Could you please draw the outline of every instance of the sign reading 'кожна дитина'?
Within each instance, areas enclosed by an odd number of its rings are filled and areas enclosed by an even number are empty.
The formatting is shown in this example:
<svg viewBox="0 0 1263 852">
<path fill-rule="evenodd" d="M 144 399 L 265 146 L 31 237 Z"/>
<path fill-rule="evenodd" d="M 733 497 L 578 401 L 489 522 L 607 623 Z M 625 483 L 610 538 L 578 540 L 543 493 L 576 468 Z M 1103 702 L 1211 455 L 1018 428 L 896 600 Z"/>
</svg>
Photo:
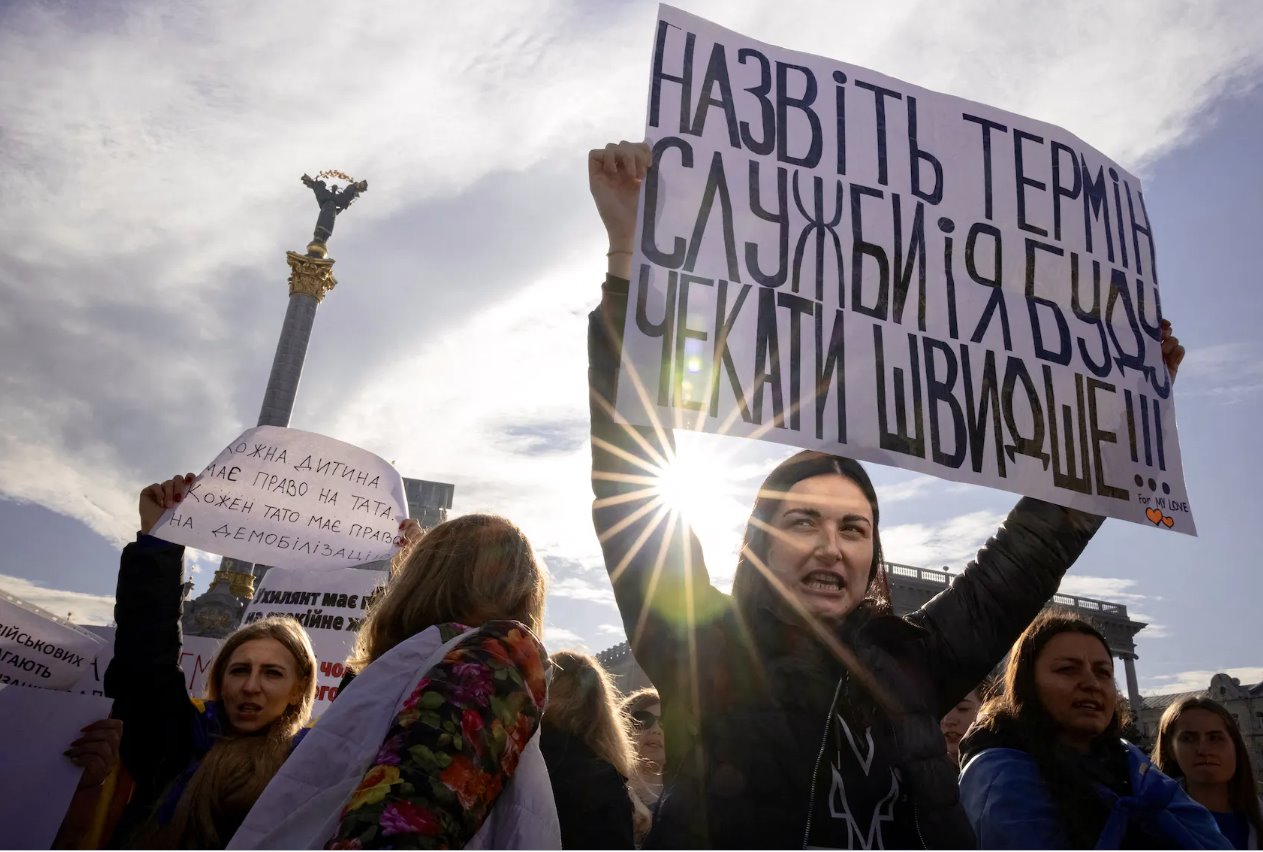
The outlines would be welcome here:
<svg viewBox="0 0 1263 852">
<path fill-rule="evenodd" d="M 160 538 L 242 560 L 276 566 L 323 568 L 348 567 L 387 558 L 396 551 L 400 524 L 408 516 L 402 478 L 392 466 L 367 450 L 315 433 L 263 425 L 246 431 L 221 452 L 197 477 L 180 505 L 166 511 L 150 534 Z"/>
<path fill-rule="evenodd" d="M 654 165 L 643 184 L 616 409 L 626 420 L 766 439 L 1027 494 L 1091 512 L 1195 534 L 1178 444 L 1171 384 L 1160 353 L 1160 310 L 1154 240 L 1138 181 L 1117 164 L 1061 128 L 911 85 L 859 67 L 763 44 L 663 5 L 654 40 L 647 125 Z"/>
</svg>

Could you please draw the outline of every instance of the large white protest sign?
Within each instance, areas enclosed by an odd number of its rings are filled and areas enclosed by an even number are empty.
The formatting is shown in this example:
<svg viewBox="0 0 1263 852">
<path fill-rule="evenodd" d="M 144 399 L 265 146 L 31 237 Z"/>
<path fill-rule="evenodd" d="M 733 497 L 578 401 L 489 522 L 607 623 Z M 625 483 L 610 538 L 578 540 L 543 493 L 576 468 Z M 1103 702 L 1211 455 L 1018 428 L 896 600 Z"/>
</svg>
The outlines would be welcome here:
<svg viewBox="0 0 1263 852">
<path fill-rule="evenodd" d="M 654 42 L 646 132 L 655 164 L 643 183 L 617 405 L 623 418 L 815 448 L 1016 492 L 1153 526 L 1195 533 L 1181 466 L 1171 385 L 1160 354 L 1160 310 L 1154 241 L 1139 180 L 1073 135 L 1051 125 L 911 85 L 863 68 L 763 44 L 662 5 Z"/>
<path fill-rule="evenodd" d="M 87 724 L 109 717 L 112 703 L 109 699 L 69 692 L 27 688 L 14 685 L 0 685 L 0 752 L 4 757 L 4 769 L 0 777 L 0 849 L 47 849 L 51 847 L 83 772 L 62 754 Z"/>
<path fill-rule="evenodd" d="M 166 512 L 151 532 L 155 537 L 242 560 L 276 566 L 330 569 L 356 565 L 389 557 L 395 550 L 401 521 L 408 518 L 402 478 L 390 464 L 366 450 L 314 433 L 264 425 L 246 431 L 201 472 L 180 505 Z"/>
<path fill-rule="evenodd" d="M 0 590 L 0 684 L 13 684 L 68 691 L 86 675 L 103 642 L 100 638 L 62 618 Z"/>
<path fill-rule="evenodd" d="M 268 571 L 243 617 L 243 625 L 271 615 L 287 615 L 296 618 L 306 629 L 319 662 L 316 700 L 312 718 L 318 717 L 337 694 L 338 686 L 345 672 L 343 664 L 353 648 L 359 628 L 375 595 L 386 581 L 386 572 L 353 568 L 319 572 L 273 568 Z"/>
</svg>

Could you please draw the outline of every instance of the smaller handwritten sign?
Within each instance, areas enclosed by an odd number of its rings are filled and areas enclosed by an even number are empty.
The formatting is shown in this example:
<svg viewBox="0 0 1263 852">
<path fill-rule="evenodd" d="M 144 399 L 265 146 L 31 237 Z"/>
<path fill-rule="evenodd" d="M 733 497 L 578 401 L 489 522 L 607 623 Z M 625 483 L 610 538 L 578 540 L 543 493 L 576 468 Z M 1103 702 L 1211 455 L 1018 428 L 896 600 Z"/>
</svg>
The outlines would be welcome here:
<svg viewBox="0 0 1263 852">
<path fill-rule="evenodd" d="M 103 641 L 91 633 L 32 604 L 0 591 L 0 684 L 11 684 L 57 690 L 70 690 L 90 671 Z"/>
<path fill-rule="evenodd" d="M 180 505 L 166 511 L 150 534 L 166 540 L 242 560 L 273 566 L 324 569 L 348 567 L 389 557 L 396 549 L 400 522 L 408 516 L 402 478 L 390 464 L 366 450 L 315 433 L 263 425 L 246 431 L 221 452 L 198 476 Z"/>
</svg>

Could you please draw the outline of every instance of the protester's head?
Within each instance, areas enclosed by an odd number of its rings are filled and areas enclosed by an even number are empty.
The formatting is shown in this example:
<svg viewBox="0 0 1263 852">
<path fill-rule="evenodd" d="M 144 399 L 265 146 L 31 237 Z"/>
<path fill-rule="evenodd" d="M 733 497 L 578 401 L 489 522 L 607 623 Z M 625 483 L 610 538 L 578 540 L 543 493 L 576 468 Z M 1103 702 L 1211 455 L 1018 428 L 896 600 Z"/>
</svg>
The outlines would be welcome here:
<svg viewBox="0 0 1263 852">
<path fill-rule="evenodd" d="M 1173 778 L 1184 778 L 1190 791 L 1220 785 L 1226 790 L 1234 810 L 1247 816 L 1262 837 L 1263 827 L 1249 753 L 1235 718 L 1219 703 L 1209 698 L 1190 696 L 1177 701 L 1167 708 L 1160 721 L 1157 741 L 1153 751 L 1153 759 L 1160 771 Z"/>
<path fill-rule="evenodd" d="M 632 693 L 625 698 L 622 705 L 622 712 L 629 721 L 634 742 L 641 769 L 660 774 L 665 764 L 665 742 L 661 719 L 662 713 L 660 698 L 656 688 L 643 688 Z"/>
<path fill-rule="evenodd" d="M 374 604 L 358 635 L 356 647 L 347 665 L 359 671 L 398 644 L 434 625 L 454 622 L 474 627 L 493 620 L 514 620 L 522 623 L 538 635 L 541 631 L 545 593 L 545 575 L 521 529 L 499 516 L 472 514 L 449 520 L 424 533 L 404 558 L 398 560 L 388 588 Z"/>
<path fill-rule="evenodd" d="M 941 720 L 940 727 L 945 739 L 948 754 L 953 762 L 959 762 L 959 742 L 976 719 L 983 700 L 989 695 L 991 682 L 989 678 L 962 698 Z"/>
<path fill-rule="evenodd" d="M 1079 751 L 1087 751 L 1094 740 L 1102 736 L 1117 737 L 1125 721 L 1125 707 L 1119 699 L 1110 649 L 1103 635 L 1087 621 L 1067 611 L 1045 610 L 1025 630 L 1014 645 L 1005 670 L 1003 692 L 984 706 L 982 715 L 989 717 L 1000 715 L 1013 718 L 1029 737 L 1045 737 Z"/>
<path fill-rule="evenodd" d="M 316 658 L 306 631 L 293 618 L 274 616 L 255 621 L 236 630 L 222 644 L 211 667 L 207 687 L 208 697 L 223 704 L 231 730 L 238 734 L 256 734 L 279 722 L 287 739 L 308 721 L 316 692 Z"/>
<path fill-rule="evenodd" d="M 155 848 L 223 848 L 231 838 L 220 836 L 220 826 L 241 821 L 288 756 L 293 737 L 307 723 L 315 696 L 317 661 L 305 630 L 291 617 L 269 617 L 241 627 L 225 640 L 212 665 L 208 682 L 208 697 L 222 703 L 227 713 L 227 735 L 218 739 L 203 759 L 178 800 L 170 822 L 162 826 L 152 817 L 147 830 L 147 844 Z"/>
<path fill-rule="evenodd" d="M 865 605 L 883 612 L 889 605 L 879 537 L 879 511 L 875 491 L 863 467 L 853 459 L 805 450 L 777 465 L 761 486 L 748 523 L 733 584 L 733 594 L 740 608 L 749 614 L 767 603 L 782 601 L 826 621 L 838 622 Z"/>
<path fill-rule="evenodd" d="M 617 692 L 607 672 L 595 658 L 577 651 L 559 651 L 550 656 L 552 674 L 543 724 L 571 734 L 583 742 L 602 759 L 610 763 L 625 777 L 630 777 L 634 767 L 634 753 L 617 700 Z"/>
</svg>

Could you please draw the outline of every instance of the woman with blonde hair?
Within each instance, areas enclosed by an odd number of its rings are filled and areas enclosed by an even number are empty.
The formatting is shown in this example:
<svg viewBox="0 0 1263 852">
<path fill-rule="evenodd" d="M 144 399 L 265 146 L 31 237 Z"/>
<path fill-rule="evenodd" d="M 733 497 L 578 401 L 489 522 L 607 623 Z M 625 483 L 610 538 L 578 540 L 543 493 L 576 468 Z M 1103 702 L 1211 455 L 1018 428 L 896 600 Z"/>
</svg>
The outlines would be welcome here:
<svg viewBox="0 0 1263 852">
<path fill-rule="evenodd" d="M 1180 780 L 1191 798 L 1208 809 L 1223 833 L 1236 849 L 1258 849 L 1263 833 L 1263 816 L 1249 753 L 1235 718 L 1222 705 L 1210 698 L 1191 696 L 1177 701 L 1167 708 L 1160 721 L 1158 739 L 1151 756 L 1156 766 L 1169 777 Z"/>
<path fill-rule="evenodd" d="M 356 673 L 265 791 L 230 844 L 230 848 L 555 848 L 560 842 L 556 813 L 537 734 L 545 699 L 545 652 L 540 640 L 546 579 L 523 532 L 504 518 L 469 514 L 434 527 L 401 558 L 386 590 L 369 611 L 348 664 Z"/>
<path fill-rule="evenodd" d="M 665 763 L 665 742 L 661 722 L 662 712 L 660 696 L 655 688 L 642 688 L 624 698 L 622 709 L 630 724 L 637 755 L 637 762 L 629 786 L 632 796 L 634 812 L 633 820 L 635 841 L 638 848 L 642 845 L 652 826 L 652 817 L 662 790 L 662 775 Z"/>
<path fill-rule="evenodd" d="M 190 700 L 180 664 L 183 547 L 147 535 L 166 508 L 179 504 L 194 476 L 189 474 L 149 486 L 140 493 L 141 533 L 123 551 L 117 589 L 115 654 L 103 682 L 106 694 L 115 699 L 113 716 L 123 721 L 120 755 L 137 788 L 116 832 L 115 843 L 173 848 L 222 848 L 300 738 L 314 702 L 316 658 L 304 629 L 291 618 L 266 618 L 232 632 L 217 652 L 207 680 L 207 700 Z"/>
<path fill-rule="evenodd" d="M 609 674 L 595 658 L 581 652 L 569 650 L 553 653 L 548 703 L 543 722 L 541 741 L 559 817 L 563 849 L 629 849 L 633 847 L 632 802 L 626 782 L 633 772 L 634 752 Z"/>
</svg>

